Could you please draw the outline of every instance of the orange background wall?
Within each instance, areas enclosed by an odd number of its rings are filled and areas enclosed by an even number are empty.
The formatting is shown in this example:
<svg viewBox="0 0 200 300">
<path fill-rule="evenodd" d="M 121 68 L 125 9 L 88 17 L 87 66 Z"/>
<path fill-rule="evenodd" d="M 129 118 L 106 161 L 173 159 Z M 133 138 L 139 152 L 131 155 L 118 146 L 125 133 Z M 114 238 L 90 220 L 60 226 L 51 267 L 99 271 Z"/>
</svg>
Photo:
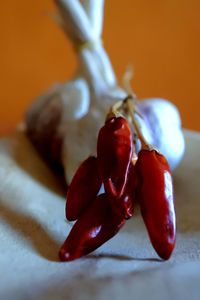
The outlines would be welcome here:
<svg viewBox="0 0 200 300">
<path fill-rule="evenodd" d="M 170 99 L 179 107 L 182 117 L 184 127 L 200 130 L 199 114 L 200 110 L 200 0 L 125 0 L 121 1 L 113 0 L 106 0 L 104 31 L 103 37 L 105 46 L 110 56 L 118 76 L 120 79 L 128 63 L 133 63 L 135 71 L 135 77 L 133 83 L 135 91 L 140 98 L 156 96 Z M 32 98 L 38 95 L 57 81 L 64 81 L 71 75 L 77 64 L 69 42 L 60 30 L 45 13 L 54 9 L 53 0 L 7 0 L 1 1 L 0 18 L 0 33 L 1 39 L 0 54 L 0 86 L 1 90 L 0 107 L 0 134 L 6 132 L 20 121 Z"/>
</svg>

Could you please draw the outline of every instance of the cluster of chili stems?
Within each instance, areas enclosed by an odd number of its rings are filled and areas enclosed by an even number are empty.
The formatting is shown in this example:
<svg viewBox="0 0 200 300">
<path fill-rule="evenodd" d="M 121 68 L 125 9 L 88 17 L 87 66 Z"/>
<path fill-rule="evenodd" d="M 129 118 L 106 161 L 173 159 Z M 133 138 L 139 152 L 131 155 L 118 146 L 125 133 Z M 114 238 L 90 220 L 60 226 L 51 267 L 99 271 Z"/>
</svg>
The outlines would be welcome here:
<svg viewBox="0 0 200 300">
<path fill-rule="evenodd" d="M 73 221 L 77 220 L 73 226 L 66 240 L 60 249 L 59 256 L 62 261 L 70 261 L 81 257 L 93 251 L 115 235 L 133 214 L 135 203 L 139 204 L 142 216 L 148 232 L 150 240 L 157 254 L 163 259 L 169 259 L 175 245 L 175 239 L 176 233 L 172 178 L 169 166 L 166 158 L 146 141 L 137 122 L 135 100 L 133 96 L 129 96 L 123 101 L 119 101 L 113 106 L 108 114 L 104 125 L 100 130 L 97 143 L 97 157 L 93 156 L 88 157 L 80 166 L 74 176 L 67 192 L 66 212 L 66 216 L 69 221 Z M 137 155 L 135 151 L 135 146 L 133 140 L 135 133 L 141 144 L 141 149 Z M 103 184 L 104 192 L 101 193 Z"/>
</svg>

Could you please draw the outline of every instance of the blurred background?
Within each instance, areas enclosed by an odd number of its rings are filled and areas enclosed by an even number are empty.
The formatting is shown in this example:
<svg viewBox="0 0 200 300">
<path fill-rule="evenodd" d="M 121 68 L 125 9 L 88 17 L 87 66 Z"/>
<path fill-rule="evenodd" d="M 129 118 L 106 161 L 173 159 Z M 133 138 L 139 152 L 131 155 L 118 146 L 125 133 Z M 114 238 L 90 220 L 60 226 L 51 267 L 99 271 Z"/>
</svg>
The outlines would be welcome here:
<svg viewBox="0 0 200 300">
<path fill-rule="evenodd" d="M 125 0 L 121 1 L 111 0 L 106 0 L 105 7 L 105 17 L 103 38 L 105 47 L 109 54 L 119 80 L 120 81 L 127 65 L 133 63 L 135 74 L 133 82 L 133 87 L 139 98 L 158 97 L 169 99 L 179 107 L 184 127 L 200 131 L 199 115 L 200 111 L 200 0 Z M 34 97 L 42 93 L 57 81 L 62 82 L 69 79 L 76 67 L 76 59 L 69 42 L 55 23 L 47 16 L 46 12 L 54 10 L 53 0 L 9 0 L 1 1 L 0 18 L 0 34 L 1 38 L 0 57 L 0 85 L 1 89 L 0 110 L 0 134 L 4 134 L 10 131 L 23 117 L 24 113 Z"/>
</svg>

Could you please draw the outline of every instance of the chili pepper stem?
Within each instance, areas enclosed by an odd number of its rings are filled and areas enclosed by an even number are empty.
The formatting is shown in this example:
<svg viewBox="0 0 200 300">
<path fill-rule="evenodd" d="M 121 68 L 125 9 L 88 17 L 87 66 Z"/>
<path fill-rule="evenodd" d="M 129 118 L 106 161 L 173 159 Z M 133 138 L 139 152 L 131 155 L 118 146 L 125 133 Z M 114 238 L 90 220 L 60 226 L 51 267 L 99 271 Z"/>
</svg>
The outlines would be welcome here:
<svg viewBox="0 0 200 300">
<path fill-rule="evenodd" d="M 108 120 L 113 117 L 121 116 L 121 115 L 120 111 L 123 106 L 123 101 L 121 100 L 117 102 L 110 108 L 110 110 L 107 115 L 106 118 L 106 120 Z"/>
<path fill-rule="evenodd" d="M 133 70 L 131 66 L 128 66 L 123 78 L 123 83 L 124 87 L 127 92 L 128 95 L 123 102 L 124 108 L 124 109 L 126 112 L 128 119 L 130 118 L 134 126 L 139 139 L 140 139 L 142 147 L 142 149 L 151 150 L 152 150 L 152 146 L 150 145 L 149 145 L 144 136 L 142 133 L 140 126 L 136 118 L 135 117 L 135 113 L 136 113 L 141 117 L 142 117 L 136 110 L 137 101 L 137 97 L 133 90 L 132 90 L 130 82 L 133 76 Z"/>
<path fill-rule="evenodd" d="M 134 97 L 132 96 L 128 96 L 124 101 L 124 105 L 126 106 L 127 110 L 128 113 L 130 117 L 136 131 L 137 135 L 140 140 L 142 147 L 142 149 L 148 150 L 152 150 L 152 146 L 148 143 L 143 134 L 141 130 L 141 128 L 136 118 L 135 117 L 135 104 L 133 103 Z"/>
</svg>

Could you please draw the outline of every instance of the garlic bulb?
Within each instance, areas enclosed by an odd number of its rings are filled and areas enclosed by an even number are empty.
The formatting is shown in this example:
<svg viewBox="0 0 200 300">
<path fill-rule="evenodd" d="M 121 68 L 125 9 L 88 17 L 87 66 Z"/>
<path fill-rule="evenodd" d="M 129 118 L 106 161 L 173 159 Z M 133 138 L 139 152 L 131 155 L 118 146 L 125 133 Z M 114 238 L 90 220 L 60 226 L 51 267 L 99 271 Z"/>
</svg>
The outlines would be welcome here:
<svg viewBox="0 0 200 300">
<path fill-rule="evenodd" d="M 33 143 L 42 154 L 44 158 L 64 169 L 66 181 L 69 182 L 80 163 L 88 156 L 96 153 L 96 140 L 98 131 L 103 124 L 110 106 L 116 101 L 121 100 L 127 96 L 126 91 L 118 85 L 111 63 L 101 41 L 104 0 L 95 1 L 91 0 L 55 0 L 59 13 L 58 19 L 60 24 L 64 31 L 71 40 L 73 45 L 76 50 L 78 62 L 78 68 L 73 79 L 63 84 L 57 84 L 43 96 L 39 97 L 31 106 L 26 116 L 26 121 L 27 133 Z M 179 114 L 174 105 L 167 101 L 162 99 L 150 99 L 139 102 L 138 110 L 143 117 L 138 119 L 145 137 L 150 143 L 158 148 L 167 158 L 172 169 L 176 167 L 182 158 L 184 151 L 184 142 Z"/>
</svg>

